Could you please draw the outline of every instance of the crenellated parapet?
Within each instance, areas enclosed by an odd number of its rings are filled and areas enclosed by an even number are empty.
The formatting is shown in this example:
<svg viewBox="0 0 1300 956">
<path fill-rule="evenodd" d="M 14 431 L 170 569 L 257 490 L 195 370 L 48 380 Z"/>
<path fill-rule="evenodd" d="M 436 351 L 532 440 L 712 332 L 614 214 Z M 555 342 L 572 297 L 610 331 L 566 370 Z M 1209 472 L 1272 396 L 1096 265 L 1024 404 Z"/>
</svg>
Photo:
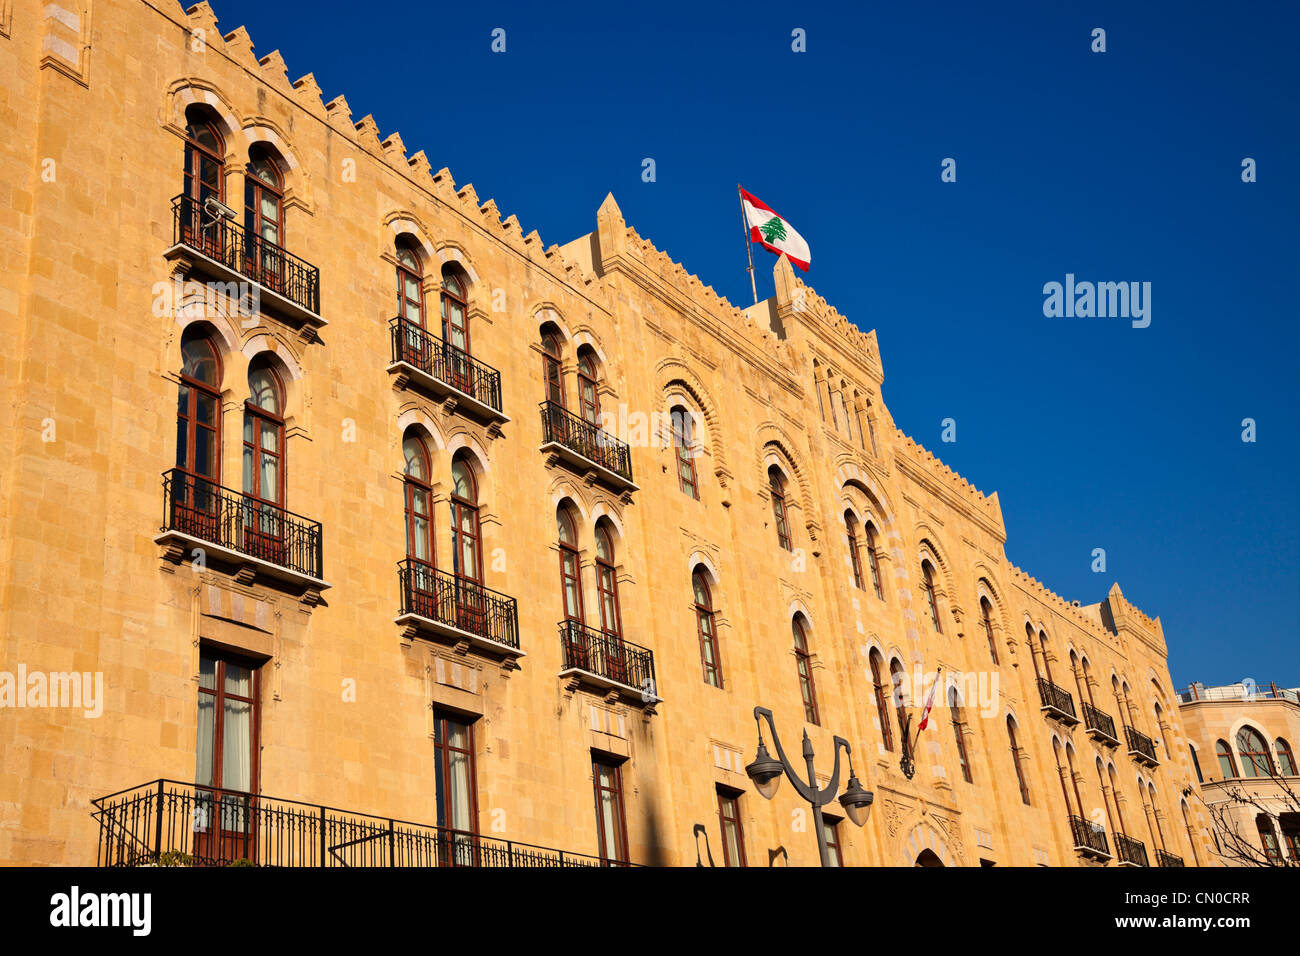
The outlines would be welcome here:
<svg viewBox="0 0 1300 956">
<path fill-rule="evenodd" d="M 883 379 L 883 369 L 875 331 L 864 332 L 795 273 L 792 265 L 785 256 L 780 256 L 773 269 L 777 313 L 785 327 L 797 322 L 807 328 L 811 337 L 839 354 L 842 360 L 847 359 L 858 365 L 878 389 Z"/>
<path fill-rule="evenodd" d="M 999 540 L 1005 541 L 1005 530 L 999 501 L 996 492 L 986 495 L 924 447 L 900 430 L 895 430 L 895 461 L 904 466 L 909 461 L 958 500 L 967 505 L 969 510 L 984 518 L 985 522 L 992 525 Z"/>
</svg>

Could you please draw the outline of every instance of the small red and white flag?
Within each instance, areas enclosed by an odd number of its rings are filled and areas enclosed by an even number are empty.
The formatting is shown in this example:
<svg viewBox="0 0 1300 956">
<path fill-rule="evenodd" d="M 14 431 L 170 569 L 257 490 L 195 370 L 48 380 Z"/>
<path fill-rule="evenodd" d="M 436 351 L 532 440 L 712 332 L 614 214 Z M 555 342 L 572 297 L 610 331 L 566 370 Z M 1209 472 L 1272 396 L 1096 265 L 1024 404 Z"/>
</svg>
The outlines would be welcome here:
<svg viewBox="0 0 1300 956">
<path fill-rule="evenodd" d="M 808 271 L 810 262 L 810 249 L 803 237 L 782 217 L 760 200 L 742 188 L 740 191 L 742 206 L 749 229 L 750 242 L 758 242 L 770 251 L 778 255 L 785 254 L 792 263 L 804 271 Z"/>
<path fill-rule="evenodd" d="M 918 726 L 918 733 L 926 728 L 928 724 L 928 719 L 934 704 L 935 695 L 939 682 L 940 669 L 936 676 L 925 702 L 921 719 Z"/>
</svg>

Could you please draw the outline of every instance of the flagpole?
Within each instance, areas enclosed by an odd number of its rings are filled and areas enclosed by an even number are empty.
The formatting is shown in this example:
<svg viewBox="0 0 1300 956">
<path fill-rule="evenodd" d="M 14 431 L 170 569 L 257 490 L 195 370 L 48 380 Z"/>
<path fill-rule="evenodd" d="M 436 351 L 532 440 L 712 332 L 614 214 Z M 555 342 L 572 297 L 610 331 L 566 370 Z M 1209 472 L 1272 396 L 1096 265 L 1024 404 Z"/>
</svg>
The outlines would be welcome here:
<svg viewBox="0 0 1300 956">
<path fill-rule="evenodd" d="M 758 305 L 754 268 L 752 257 L 752 243 L 750 239 L 750 228 L 745 212 L 741 185 L 738 182 L 737 186 L 742 215 L 742 221 L 746 242 L 745 242 L 748 260 L 748 270 L 751 281 L 751 289 L 755 305 Z"/>
<path fill-rule="evenodd" d="M 917 732 L 914 737 L 910 749 L 914 753 L 916 744 L 919 740 L 919 736 L 921 729 L 918 724 Z M 942 668 L 940 667 L 936 672 L 935 682 L 932 686 L 931 693 L 932 695 L 937 687 Z M 923 715 L 923 718 L 928 715 Z"/>
</svg>

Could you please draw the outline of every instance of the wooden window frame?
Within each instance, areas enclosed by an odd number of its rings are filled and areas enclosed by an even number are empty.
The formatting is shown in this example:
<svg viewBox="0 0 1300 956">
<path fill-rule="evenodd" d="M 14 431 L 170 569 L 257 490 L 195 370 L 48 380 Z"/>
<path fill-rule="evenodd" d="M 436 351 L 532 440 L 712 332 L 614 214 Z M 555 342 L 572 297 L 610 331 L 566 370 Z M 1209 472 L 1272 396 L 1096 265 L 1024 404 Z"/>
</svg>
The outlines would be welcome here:
<svg viewBox="0 0 1300 956">
<path fill-rule="evenodd" d="M 593 755 L 592 762 L 592 773 L 599 848 L 599 855 L 606 864 L 625 864 L 629 862 L 629 853 L 622 776 L 622 765 Z M 601 796 L 606 791 L 613 793 L 615 798 L 613 802 L 617 816 L 615 831 L 615 839 L 621 842 L 621 855 L 612 855 L 606 845 L 604 820 Z M 601 778 L 601 768 L 610 771 L 613 781 L 613 787 L 603 786 Z"/>
<path fill-rule="evenodd" d="M 435 807 L 440 801 L 442 813 L 435 813 L 438 827 L 449 835 L 446 845 L 448 851 L 445 859 L 446 865 L 461 865 L 458 845 L 451 835 L 468 836 L 473 850 L 472 859 L 477 863 L 479 828 L 479 809 L 477 775 L 476 739 L 474 719 L 458 713 L 437 708 L 434 712 L 435 790 Z M 449 786 L 451 778 L 451 756 L 453 752 L 466 754 L 468 761 L 470 830 L 457 829 L 453 823 L 454 816 Z M 467 739 L 467 748 L 451 747 L 448 723 L 464 727 Z"/>
<path fill-rule="evenodd" d="M 216 124 L 207 118 L 186 119 L 185 154 L 183 177 L 183 193 L 197 204 L 203 200 L 203 165 L 205 160 L 214 164 L 217 175 L 216 200 L 225 202 L 225 140 Z M 217 152 L 201 143 L 191 130 L 201 126 L 208 129 L 216 140 Z"/>
<path fill-rule="evenodd" d="M 922 574 L 923 580 L 922 585 L 927 601 L 927 605 L 934 629 L 937 634 L 943 633 L 937 601 L 936 589 L 933 577 L 933 567 L 929 560 L 922 560 Z"/>
<path fill-rule="evenodd" d="M 769 486 L 775 523 L 780 547 L 788 551 L 792 551 L 792 541 L 789 526 L 784 487 L 785 479 L 778 467 L 774 465 L 768 469 Z"/>
<path fill-rule="evenodd" d="M 412 440 L 416 443 L 423 460 L 425 479 L 410 474 L 409 468 L 404 470 L 404 498 L 407 556 L 408 560 L 424 565 L 431 569 L 436 568 L 436 536 L 434 530 L 436 520 L 433 505 L 433 491 L 431 482 L 432 468 L 431 457 L 426 444 L 419 435 L 409 434 L 402 441 Z M 417 538 L 415 498 L 420 491 L 425 493 L 426 509 L 422 516 L 426 522 L 425 543 L 428 559 L 419 558 L 413 545 Z"/>
<path fill-rule="evenodd" d="M 959 763 L 965 783 L 973 783 L 971 766 L 965 740 L 965 724 L 962 718 L 962 712 L 955 688 L 949 688 L 948 700 L 952 724 L 959 758 Z"/>
<path fill-rule="evenodd" d="M 903 755 L 911 757 L 912 753 L 912 744 L 908 737 L 908 721 L 907 704 L 900 685 L 906 680 L 906 669 L 899 658 L 895 657 L 890 660 L 889 668 L 891 687 L 891 692 L 896 697 L 895 706 L 895 713 Z"/>
<path fill-rule="evenodd" d="M 1273 744 L 1278 756 L 1278 776 L 1296 776 L 1298 769 L 1295 760 L 1294 752 L 1285 738 L 1278 737 Z"/>
<path fill-rule="evenodd" d="M 220 352 L 210 337 L 206 335 L 196 335 L 191 338 L 183 338 L 182 351 L 182 367 L 179 375 L 181 387 L 189 390 L 183 412 L 180 408 L 180 398 L 178 394 L 177 424 L 184 422 L 186 439 L 184 462 L 181 458 L 179 443 L 177 450 L 177 467 L 187 475 L 220 485 L 222 468 L 222 433 L 223 413 L 220 383 L 223 378 L 223 365 Z M 188 343 L 202 343 L 210 350 L 216 366 L 216 377 L 218 384 L 214 386 L 186 373 L 184 361 L 184 345 Z M 207 430 L 210 434 L 214 453 L 213 474 L 203 474 L 194 464 L 198 430 Z M 199 394 L 205 395 L 215 403 L 214 424 L 209 427 L 200 423 L 197 416 Z"/>
<path fill-rule="evenodd" d="M 991 619 L 991 605 L 987 598 L 982 597 L 980 602 L 982 622 L 987 636 L 992 663 L 996 666 L 1000 664 L 997 650 L 996 641 Z"/>
<path fill-rule="evenodd" d="M 812 670 L 812 660 L 807 641 L 806 630 L 800 616 L 796 616 L 792 622 L 792 630 L 797 670 L 800 683 L 801 697 L 804 709 L 805 720 L 814 725 L 820 725 L 818 704 L 815 685 L 815 680 Z"/>
<path fill-rule="evenodd" d="M 583 624 L 585 620 L 581 575 L 581 562 L 580 553 L 576 545 L 577 537 L 576 524 L 568 508 L 562 506 L 557 512 L 557 523 L 562 522 L 568 527 L 572 542 L 565 542 L 563 534 L 557 534 L 560 562 L 562 607 L 565 620 Z M 567 595 L 570 582 L 576 597 L 576 615 L 570 611 Z"/>
<path fill-rule="evenodd" d="M 214 690 L 198 686 L 198 693 L 213 697 L 213 752 L 212 783 L 205 785 L 215 790 L 228 791 L 223 782 L 224 770 L 223 764 L 224 750 L 225 712 L 224 703 L 228 699 L 251 704 L 250 731 L 250 795 L 257 795 L 260 790 L 261 663 L 241 655 L 229 653 L 205 646 L 200 651 L 202 657 L 214 662 Z M 244 697 L 225 691 L 226 664 L 232 664 L 250 670 L 252 697 Z M 234 793 L 246 792 L 229 790 Z"/>
<path fill-rule="evenodd" d="M 453 348 L 457 348 L 467 356 L 473 356 L 468 305 L 468 291 L 466 282 L 462 276 L 455 274 L 455 270 L 445 266 L 442 273 L 439 293 L 441 333 L 445 344 Z M 454 346 L 452 332 L 456 327 L 452 320 L 449 304 L 459 305 L 463 323 L 459 328 L 463 333 L 464 347 Z M 462 290 L 459 294 L 448 288 L 448 280 L 455 282 Z"/>
<path fill-rule="evenodd" d="M 859 548 L 855 527 L 856 521 L 851 512 L 845 512 L 845 520 L 854 586 L 859 590 L 865 590 L 865 583 L 862 570 Z"/>
<path fill-rule="evenodd" d="M 844 864 L 841 831 L 842 818 L 823 813 L 823 824 L 825 844 L 833 866 L 842 868 Z"/>
<path fill-rule="evenodd" d="M 688 433 L 687 422 L 692 420 L 689 412 L 679 405 L 669 412 L 672 420 L 673 440 L 680 490 L 699 501 L 698 480 L 692 450 L 693 438 Z"/>
<path fill-rule="evenodd" d="M 245 402 L 245 417 L 253 421 L 253 441 L 242 437 L 242 448 L 252 453 L 253 466 L 251 470 L 253 488 L 243 488 L 244 493 L 262 503 L 282 508 L 286 507 L 285 491 L 287 478 L 286 424 L 282 413 L 272 413 L 255 404 L 251 395 Z M 272 497 L 267 497 L 261 485 L 261 454 L 268 454 L 277 460 L 277 486 Z M 276 392 L 277 408 L 284 410 L 286 394 L 283 382 L 277 370 L 269 362 L 250 370 L 250 376 L 255 371 L 264 370 L 270 374 Z M 262 446 L 262 430 L 258 424 L 263 422 L 270 424 L 275 430 L 277 441 L 277 451 L 268 453 Z"/>
<path fill-rule="evenodd" d="M 452 562 L 456 578 L 479 585 L 483 585 L 483 565 L 482 540 L 478 499 L 478 480 L 473 467 L 467 457 L 459 455 L 453 459 L 453 474 L 456 463 L 462 464 L 468 474 L 471 487 L 472 498 L 467 498 L 457 493 L 454 477 L 451 483 L 450 503 L 452 519 Z M 473 552 L 476 566 L 467 573 L 463 567 L 464 543 L 467 534 L 473 545 Z M 465 520 L 468 515 L 471 528 L 468 534 L 464 529 Z"/>
<path fill-rule="evenodd" d="M 724 686 L 724 682 L 716 624 L 716 612 L 712 604 L 711 590 L 707 578 L 697 569 L 692 576 L 692 591 L 699 641 L 704 682 L 721 690 Z M 706 603 L 701 604 L 695 594 L 695 583 L 697 578 L 704 591 Z M 712 651 L 713 664 L 710 665 L 706 649 Z"/>
<path fill-rule="evenodd" d="M 598 387 L 597 371 L 592 351 L 587 347 L 578 352 L 577 375 L 579 407 L 579 417 L 593 425 L 597 425 L 600 419 L 600 401 Z"/>
<path fill-rule="evenodd" d="M 875 541 L 875 531 L 870 522 L 865 522 L 864 527 L 868 557 L 868 562 L 871 573 L 873 588 L 877 598 L 883 601 L 884 595 Z"/>
<path fill-rule="evenodd" d="M 1228 742 L 1220 738 L 1216 742 L 1215 748 L 1220 772 L 1227 779 L 1239 779 L 1235 758 L 1231 747 Z M 1227 762 L 1226 770 L 1224 764 L 1225 758 Z"/>
<path fill-rule="evenodd" d="M 1029 788 L 1022 761 L 1022 751 L 1018 744 L 1017 728 L 1013 719 L 1008 716 L 1006 724 L 1010 747 L 1017 776 L 1022 802 L 1027 806 L 1032 806 Z"/>
<path fill-rule="evenodd" d="M 1248 765 L 1253 772 L 1245 776 L 1255 779 L 1275 777 L 1275 770 L 1268 744 L 1262 733 L 1247 724 L 1240 728 L 1236 735 L 1237 748 L 1241 758 L 1240 768 L 1244 771 Z M 1257 742 L 1259 750 L 1248 749 L 1247 745 L 1254 746 Z"/>
<path fill-rule="evenodd" d="M 881 669 L 883 659 L 878 650 L 873 649 L 870 653 L 869 660 L 872 675 L 873 689 L 882 736 L 882 740 L 886 750 L 892 752 L 894 751 L 891 720 L 888 710 L 887 697 L 885 691 Z"/>
<path fill-rule="evenodd" d="M 724 867 L 746 867 L 746 859 L 743 821 L 741 816 L 740 803 L 741 793 L 718 785 L 716 791 Z M 729 824 L 734 827 L 737 848 L 738 860 L 732 861 L 727 837 Z"/>
<path fill-rule="evenodd" d="M 545 331 L 541 338 L 541 349 L 543 357 L 543 380 L 546 400 L 562 408 L 566 408 L 566 401 L 562 366 L 563 356 L 563 346 L 560 336 L 555 331 Z"/>
<path fill-rule="evenodd" d="M 408 322 L 407 309 L 408 305 L 414 304 L 418 317 L 418 326 L 423 329 L 426 325 L 423 258 L 418 251 L 409 244 L 398 242 L 395 249 L 397 258 L 396 273 L 398 304 L 398 316 Z M 403 249 L 410 253 L 416 264 L 415 270 L 402 262 L 400 254 Z M 413 280 L 417 290 L 417 298 L 413 300 L 407 294 L 407 280 Z"/>
</svg>

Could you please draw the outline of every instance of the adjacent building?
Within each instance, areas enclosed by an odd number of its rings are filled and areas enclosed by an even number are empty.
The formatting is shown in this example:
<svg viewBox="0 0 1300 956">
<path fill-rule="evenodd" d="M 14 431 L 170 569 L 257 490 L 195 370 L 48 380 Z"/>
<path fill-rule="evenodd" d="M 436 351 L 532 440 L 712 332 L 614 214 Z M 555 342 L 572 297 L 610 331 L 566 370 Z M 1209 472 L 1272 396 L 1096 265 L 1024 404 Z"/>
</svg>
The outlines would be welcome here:
<svg viewBox="0 0 1300 956">
<path fill-rule="evenodd" d="M 824 785 L 853 771 L 875 800 L 861 829 L 830 804 L 824 834 L 832 861 L 848 865 L 1193 865 L 1211 860 L 1183 709 L 1171 689 L 1164 629 L 1114 587 L 1096 604 L 1065 600 L 1007 560 L 1001 507 L 897 428 L 885 402 L 879 344 L 778 261 L 771 299 L 736 308 L 628 225 L 612 195 L 597 208 L 591 233 L 552 245 L 338 97 L 325 102 L 311 73 L 291 81 L 279 52 L 257 54 L 246 30 L 219 28 L 211 8 L 141 0 L 0 2 L 0 67 L 6 135 L 0 143 L 0 324 L 8 344 L 0 356 L 0 672 L 0 863 L 252 862 L 302 865 L 650 863 L 759 866 L 816 864 L 819 851 L 808 810 L 788 783 L 766 801 L 744 772 L 759 744 L 754 707 L 767 707 L 795 764 L 806 732 Z M 920 705 L 939 674 L 936 709 L 918 733 Z"/>
</svg>

